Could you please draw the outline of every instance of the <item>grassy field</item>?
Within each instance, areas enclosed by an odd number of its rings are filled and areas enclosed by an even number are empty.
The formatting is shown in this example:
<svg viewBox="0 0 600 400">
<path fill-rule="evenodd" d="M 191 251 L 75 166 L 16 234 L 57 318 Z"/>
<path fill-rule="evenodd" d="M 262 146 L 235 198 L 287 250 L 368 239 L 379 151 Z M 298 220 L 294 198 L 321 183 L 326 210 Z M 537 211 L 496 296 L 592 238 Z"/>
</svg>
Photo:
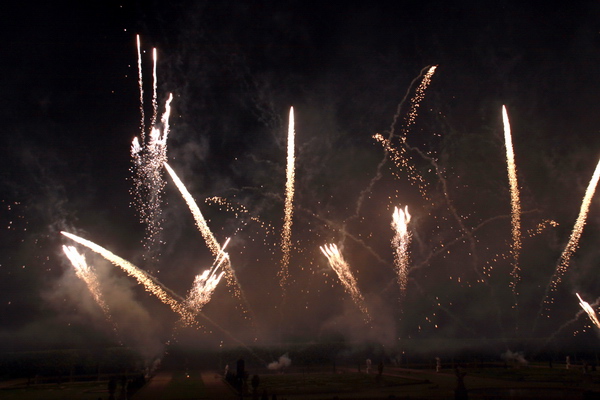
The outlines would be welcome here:
<svg viewBox="0 0 600 400">
<path fill-rule="evenodd" d="M 67 399 L 90 400 L 96 400 L 99 398 L 108 399 L 108 382 L 100 382 L 82 382 L 62 384 L 46 384 L 27 387 L 12 387 L 0 389 L 0 398 L 4 400 L 62 400 Z"/>
<path fill-rule="evenodd" d="M 19 385 L 0 389 L 0 399 L 5 400 L 71 400 L 96 400 L 100 399 L 105 400 L 109 397 L 107 381 L 92 382 L 78 382 L 58 384 L 44 384 L 27 386 Z M 198 371 L 188 373 L 180 371 L 173 373 L 173 377 L 167 384 L 156 391 L 160 398 L 164 400 L 179 399 L 192 399 L 202 397 L 206 397 L 206 389 Z M 120 389 L 119 385 L 115 393 L 115 398 L 119 399 Z"/>
<path fill-rule="evenodd" d="M 367 391 L 376 388 L 387 388 L 404 385 L 409 385 L 423 383 L 427 381 L 388 376 L 384 376 L 378 381 L 377 376 L 373 374 L 369 375 L 365 374 L 349 373 L 334 374 L 328 373 L 312 373 L 310 374 L 296 374 L 264 375 L 260 377 L 260 389 L 266 388 L 269 393 L 276 393 L 282 395 L 323 394 L 334 393 L 336 394 Z"/>
<path fill-rule="evenodd" d="M 206 397 L 206 388 L 200 377 L 200 371 L 191 371 L 188 373 L 181 371 L 177 371 L 173 373 L 172 380 L 168 383 L 161 394 L 161 399 L 165 400 L 186 399 L 192 399 Z"/>
<path fill-rule="evenodd" d="M 521 368 L 492 368 L 468 369 L 468 374 L 479 377 L 485 377 L 502 380 L 518 382 L 547 382 L 568 384 L 572 385 L 581 383 L 583 380 L 583 371 L 579 369 L 549 368 L 525 367 Z M 589 382 L 600 383 L 600 376 L 595 372 L 588 375 Z"/>
</svg>

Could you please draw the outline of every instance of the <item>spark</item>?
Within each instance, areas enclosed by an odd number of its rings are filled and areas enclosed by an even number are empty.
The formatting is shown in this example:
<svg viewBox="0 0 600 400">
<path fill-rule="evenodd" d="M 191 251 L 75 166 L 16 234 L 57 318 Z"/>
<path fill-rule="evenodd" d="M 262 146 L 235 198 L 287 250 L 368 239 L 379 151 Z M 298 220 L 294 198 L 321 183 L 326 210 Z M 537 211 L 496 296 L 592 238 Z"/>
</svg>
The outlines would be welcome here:
<svg viewBox="0 0 600 400">
<path fill-rule="evenodd" d="M 392 241 L 392 245 L 395 251 L 394 258 L 397 275 L 397 278 L 401 293 L 401 295 L 404 295 L 407 286 L 408 276 L 408 266 L 409 256 L 408 249 L 411 239 L 411 235 L 408 229 L 408 223 L 410 222 L 411 216 L 408 211 L 407 205 L 403 211 L 401 208 L 396 207 L 393 214 L 392 227 L 395 233 Z"/>
<path fill-rule="evenodd" d="M 358 287 L 355 279 L 351 271 L 349 266 L 342 256 L 335 244 L 326 245 L 319 247 L 328 260 L 332 268 L 338 276 L 344 288 L 350 295 L 354 302 L 363 313 L 367 322 L 371 322 L 371 317 L 365 304 L 365 300 Z"/>
<path fill-rule="evenodd" d="M 285 212 L 281 243 L 282 254 L 281 269 L 279 273 L 280 277 L 280 284 L 285 294 L 286 285 L 289 275 L 289 267 L 291 244 L 291 236 L 293 208 L 295 169 L 294 142 L 295 140 L 293 107 L 291 107 L 289 115 L 288 138 L 287 154 L 286 183 Z"/>
<path fill-rule="evenodd" d="M 511 286 L 514 295 L 517 296 L 517 284 L 519 280 L 519 257 L 522 245 L 521 240 L 521 209 L 516 167 L 509 120 L 506 108 L 504 105 L 502 111 L 506 149 L 508 176 L 510 186 L 511 200 L 511 209 L 512 239 L 513 239 L 511 251 L 513 258 L 513 268 L 511 274 L 512 279 Z"/>
<path fill-rule="evenodd" d="M 116 266 L 120 267 L 124 271 L 130 276 L 137 280 L 137 282 L 143 286 L 145 290 L 154 295 L 161 301 L 168 306 L 175 312 L 181 315 L 183 321 L 188 325 L 192 325 L 195 321 L 194 315 L 170 295 L 166 291 L 163 287 L 156 283 L 151 276 L 128 261 L 116 255 L 104 248 L 90 241 L 61 230 L 61 234 L 99 254 Z"/>
<path fill-rule="evenodd" d="M 590 305 L 590 304 L 582 300 L 582 299 L 578 293 L 576 293 L 577 296 L 579 300 L 579 303 L 582 308 L 588 315 L 590 319 L 594 324 L 594 325 L 600 329 L 600 320 L 599 320 L 597 315 L 593 308 Z"/>
</svg>

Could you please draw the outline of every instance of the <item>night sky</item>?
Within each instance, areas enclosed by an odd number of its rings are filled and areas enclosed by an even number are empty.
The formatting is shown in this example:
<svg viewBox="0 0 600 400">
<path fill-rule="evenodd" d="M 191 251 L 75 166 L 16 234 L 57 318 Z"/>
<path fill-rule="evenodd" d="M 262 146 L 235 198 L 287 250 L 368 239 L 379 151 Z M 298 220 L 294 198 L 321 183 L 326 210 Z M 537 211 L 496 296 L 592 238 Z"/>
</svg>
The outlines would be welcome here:
<svg viewBox="0 0 600 400">
<path fill-rule="evenodd" d="M 245 343 L 264 345 L 342 337 L 350 343 L 378 342 L 397 350 L 421 340 L 448 345 L 467 339 L 523 345 L 510 350 L 536 351 L 554 333 L 554 344 L 577 342 L 596 347 L 600 338 L 577 303 L 576 291 L 591 304 L 600 294 L 598 238 L 600 225 L 599 201 L 594 197 L 580 243 L 550 307 L 549 318 L 538 317 L 543 296 L 576 220 L 585 191 L 599 159 L 600 5 L 589 0 L 554 6 L 513 1 L 387 2 L 314 5 L 297 1 L 275 2 L 106 2 L 93 4 L 41 2 L 8 6 L 2 17 L 0 185 L 0 351 L 116 345 L 119 341 L 150 355 L 160 353 L 177 324 L 178 316 L 115 266 L 80 247 L 97 270 L 118 337 L 62 252 L 61 244 L 74 244 L 58 233 L 63 229 L 89 239 L 155 275 L 164 285 L 185 298 L 195 276 L 213 261 L 188 209 L 169 177 L 163 194 L 162 231 L 156 244 L 149 246 L 132 193 L 131 139 L 141 133 L 136 34 L 141 35 L 146 127 L 152 112 L 152 47 L 158 50 L 158 101 L 161 112 L 169 92 L 174 96 L 167 158 L 198 203 L 219 243 L 232 236 L 228 249 L 245 301 L 222 281 L 204 312 L 222 327 L 218 328 L 200 319 L 204 329 L 178 329 L 175 339 L 196 346 L 237 345 L 230 335 Z M 294 106 L 296 121 L 296 187 L 289 286 L 284 301 L 279 283 L 286 161 L 288 107 Z M 506 104 L 511 123 L 521 198 L 523 235 L 517 300 L 511 291 L 511 209 L 501 111 Z M 411 215 L 410 275 L 406 293 L 400 294 L 393 263 L 391 218 L 394 206 L 407 206 Z M 318 248 L 327 243 L 337 243 L 351 268 L 374 320 L 370 328 Z M 407 170 L 391 161 L 373 135 L 396 133 L 392 145 L 398 149 L 405 134 L 409 164 L 426 181 L 427 199 L 410 180 Z M 411 102 L 425 70 L 438 65 L 413 124 L 406 128 Z M 556 222 L 534 234 L 540 222 Z M 213 197 L 225 198 L 230 207 L 218 205 Z"/>
</svg>

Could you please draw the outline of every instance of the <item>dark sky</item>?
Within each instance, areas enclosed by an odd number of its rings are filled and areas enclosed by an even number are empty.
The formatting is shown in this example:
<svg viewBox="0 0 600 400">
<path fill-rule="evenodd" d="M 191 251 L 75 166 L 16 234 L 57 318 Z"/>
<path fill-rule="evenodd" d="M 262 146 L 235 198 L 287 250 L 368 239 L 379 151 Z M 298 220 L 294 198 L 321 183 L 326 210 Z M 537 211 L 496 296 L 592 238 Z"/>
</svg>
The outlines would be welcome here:
<svg viewBox="0 0 600 400">
<path fill-rule="evenodd" d="M 229 253 L 247 301 L 240 300 L 222 281 L 204 312 L 245 344 L 316 340 L 338 334 L 355 343 L 370 339 L 399 349 L 417 340 L 485 339 L 498 344 L 518 338 L 519 350 L 536 351 L 525 339 L 540 338 L 539 345 L 556 332 L 559 342 L 597 343 L 597 335 L 584 315 L 561 329 L 580 311 L 575 291 L 591 302 L 600 296 L 600 281 L 597 277 L 598 200 L 593 201 L 580 244 L 557 291 L 549 318 L 538 318 L 541 301 L 577 217 L 583 196 L 598 159 L 600 116 L 596 109 L 600 83 L 600 9 L 596 2 L 584 1 L 554 6 L 513 1 L 399 2 L 353 2 L 344 6 L 298 2 L 173 2 L 33 3 L 9 6 L 3 14 L 0 66 L 1 160 L 2 251 L 0 258 L 0 336 L 3 350 L 110 345 L 117 341 L 109 323 L 62 253 L 60 230 L 69 230 L 97 243 L 150 272 L 180 296 L 185 296 L 195 276 L 213 262 L 184 202 L 169 178 L 163 194 L 161 243 L 149 246 L 130 192 L 133 182 L 129 150 L 132 138 L 140 133 L 136 34 L 141 34 L 146 116 L 151 115 L 152 47 L 158 48 L 158 99 L 161 110 L 170 91 L 174 96 L 167 159 L 195 197 L 219 243 L 232 236 Z M 98 274 L 122 342 L 150 353 L 161 350 L 178 318 L 116 267 L 86 251 Z M 289 289 L 284 303 L 278 280 L 285 180 L 287 113 L 292 105 L 296 115 L 296 188 Z M 502 104 L 508 106 L 521 194 L 523 242 L 517 300 L 510 290 L 511 207 L 501 115 Z M 411 215 L 410 279 L 403 297 L 395 280 L 391 222 L 393 207 L 408 205 Z M 368 327 L 318 248 L 328 242 L 341 247 L 372 312 L 373 328 Z M 424 198 L 403 169 L 389 160 L 373 134 L 388 136 L 391 130 L 406 135 L 409 163 L 426 180 L 429 200 Z M 181 342 L 235 344 L 224 331 L 206 323 L 207 330 L 179 332 Z M 407 114 L 424 70 L 433 64 L 438 66 L 413 124 L 407 129 Z M 237 213 L 205 200 L 215 196 L 227 199 Z M 546 219 L 559 224 L 534 235 L 530 232 Z M 402 146 L 398 135 L 392 145 Z"/>
</svg>

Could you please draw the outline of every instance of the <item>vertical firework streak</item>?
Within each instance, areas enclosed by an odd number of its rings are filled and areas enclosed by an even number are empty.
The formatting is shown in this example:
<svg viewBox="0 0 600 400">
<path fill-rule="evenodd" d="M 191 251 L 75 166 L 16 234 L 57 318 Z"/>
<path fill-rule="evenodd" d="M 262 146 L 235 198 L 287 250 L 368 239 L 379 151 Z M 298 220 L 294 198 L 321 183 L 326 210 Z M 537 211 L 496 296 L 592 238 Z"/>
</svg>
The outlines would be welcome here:
<svg viewBox="0 0 600 400">
<path fill-rule="evenodd" d="M 137 280 L 146 290 L 154 295 L 161 301 L 168 306 L 175 312 L 180 314 L 185 324 L 190 325 L 195 323 L 195 316 L 187 310 L 183 305 L 166 292 L 166 290 L 155 282 L 149 275 L 128 261 L 115 255 L 106 249 L 90 241 L 69 233 L 62 231 L 61 234 L 99 254 L 116 266 L 120 267 L 124 271 L 130 276 Z"/>
<path fill-rule="evenodd" d="M 513 257 L 513 268 L 511 274 L 512 279 L 511 286 L 516 302 L 517 288 L 517 284 L 519 280 L 519 259 L 521 248 L 521 212 L 519 190 L 517 176 L 516 166 L 512 141 L 510 125 L 506 107 L 502 106 L 502 112 L 503 120 L 507 162 L 508 178 L 510 186 L 511 200 L 511 209 L 512 241 L 511 253 Z"/>
<path fill-rule="evenodd" d="M 167 160 L 167 140 L 169 132 L 169 124 L 170 108 L 173 97 L 171 93 L 165 105 L 165 110 L 161 119 L 162 131 L 156 125 L 158 111 L 157 96 L 157 76 L 156 72 L 157 58 L 157 51 L 153 48 L 153 91 L 152 102 L 153 112 L 148 139 L 146 139 L 144 120 L 145 120 L 143 97 L 142 62 L 141 58 L 140 39 L 138 34 L 137 38 L 138 48 L 138 60 L 141 116 L 140 137 L 135 137 L 131 147 L 131 153 L 133 164 L 133 187 L 132 191 L 134 202 L 142 223 L 146 225 L 145 246 L 148 251 L 153 251 L 149 258 L 154 258 L 158 251 L 155 247 L 162 228 L 162 193 L 165 183 L 162 173 L 162 163 Z"/>
<path fill-rule="evenodd" d="M 280 285 L 285 293 L 287 281 L 289 277 L 289 267 L 291 244 L 291 236 L 293 208 L 294 187 L 295 175 L 295 155 L 294 142 L 295 140 L 293 107 L 291 107 L 289 115 L 288 138 L 287 153 L 286 184 L 286 193 L 284 211 L 285 211 L 281 242 L 282 256 L 280 275 Z"/>
<path fill-rule="evenodd" d="M 157 91 L 157 49 L 153 47 L 153 95 L 152 100 L 153 114 L 151 124 L 152 129 L 156 124 L 157 116 L 158 112 Z"/>
<path fill-rule="evenodd" d="M 349 266 L 340 253 L 336 245 L 332 244 L 328 245 L 320 246 L 321 251 L 325 255 L 329 262 L 331 267 L 335 271 L 343 285 L 344 289 L 348 292 L 355 303 L 363 313 L 366 321 L 369 323 L 371 322 L 371 317 L 365 304 L 365 301 L 363 296 L 358 288 L 356 281 L 350 270 Z"/>
<path fill-rule="evenodd" d="M 408 227 L 411 218 L 407 205 L 403 211 L 401 208 L 396 207 L 393 214 L 392 227 L 395 233 L 392 241 L 392 245 L 395 251 L 394 258 L 398 282 L 401 294 L 401 296 L 404 296 L 406 290 L 408 278 L 409 256 L 408 248 L 410 243 L 411 237 Z"/>
<path fill-rule="evenodd" d="M 590 305 L 590 304 L 582 300 L 582 299 L 577 292 L 576 294 L 579 300 L 579 303 L 582 308 L 588 315 L 591 321 L 593 322 L 596 327 L 600 329 L 600 321 L 595 311 Z"/>
<path fill-rule="evenodd" d="M 143 90 L 143 76 L 142 69 L 141 48 L 140 37 L 138 34 L 136 37 L 137 44 L 138 66 L 138 83 L 140 95 L 139 97 L 140 103 L 140 134 L 141 142 L 144 143 L 145 141 L 145 124 L 144 103 L 143 99 L 144 95 Z"/>
<path fill-rule="evenodd" d="M 573 229 L 569 240 L 565 248 L 562 253 L 550 282 L 546 289 L 544 297 L 538 315 L 542 314 L 542 310 L 545 305 L 546 316 L 548 317 L 549 305 L 555 301 L 551 294 L 557 290 L 558 286 L 561 282 L 563 276 L 568 269 L 570 260 L 574 252 L 577 250 L 580 238 L 587 219 L 588 211 L 600 177 L 600 161 L 599 161 L 587 188 L 581 205 L 579 214 Z"/>
</svg>

